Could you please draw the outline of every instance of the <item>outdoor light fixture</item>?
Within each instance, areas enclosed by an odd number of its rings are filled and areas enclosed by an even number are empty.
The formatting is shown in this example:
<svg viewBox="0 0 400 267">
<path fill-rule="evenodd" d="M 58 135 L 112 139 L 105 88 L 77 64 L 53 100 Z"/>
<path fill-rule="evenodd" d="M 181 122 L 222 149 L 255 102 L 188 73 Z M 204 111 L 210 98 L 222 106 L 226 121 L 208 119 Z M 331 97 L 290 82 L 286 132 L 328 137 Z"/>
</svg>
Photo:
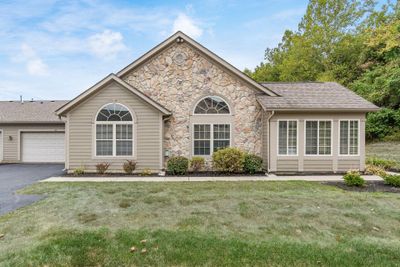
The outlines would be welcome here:
<svg viewBox="0 0 400 267">
<path fill-rule="evenodd" d="M 12 136 L 8 136 L 8 140 L 11 141 L 13 140 L 13 137 Z"/>
</svg>

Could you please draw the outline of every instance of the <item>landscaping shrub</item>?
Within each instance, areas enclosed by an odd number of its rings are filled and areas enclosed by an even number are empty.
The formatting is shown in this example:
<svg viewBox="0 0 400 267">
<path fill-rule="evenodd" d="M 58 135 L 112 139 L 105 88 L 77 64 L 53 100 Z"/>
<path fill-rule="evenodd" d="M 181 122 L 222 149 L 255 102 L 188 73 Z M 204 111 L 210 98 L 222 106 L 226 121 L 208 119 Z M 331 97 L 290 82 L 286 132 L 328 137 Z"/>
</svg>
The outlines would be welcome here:
<svg viewBox="0 0 400 267">
<path fill-rule="evenodd" d="M 388 175 L 388 174 L 383 177 L 385 184 L 390 185 L 396 187 L 400 187 L 400 175 Z"/>
<path fill-rule="evenodd" d="M 244 160 L 244 164 L 243 168 L 244 172 L 251 174 L 253 174 L 259 171 L 261 171 L 262 167 L 262 162 L 263 162 L 262 158 L 254 154 L 245 154 Z"/>
<path fill-rule="evenodd" d="M 343 177 L 344 180 L 346 185 L 351 186 L 363 186 L 365 183 L 365 181 L 361 176 L 358 170 L 349 170 Z"/>
<path fill-rule="evenodd" d="M 205 166 L 205 159 L 202 157 L 194 156 L 196 157 L 192 157 L 192 159 L 190 161 L 190 168 L 193 170 L 191 171 L 197 172 L 203 170 Z"/>
<path fill-rule="evenodd" d="M 105 174 L 108 169 L 110 165 L 110 163 L 104 162 L 102 163 L 100 163 L 96 164 L 96 167 L 97 173 L 101 174 Z"/>
<path fill-rule="evenodd" d="M 396 162 L 392 160 L 388 160 L 374 157 L 372 158 L 368 158 L 366 161 L 366 163 L 372 165 L 380 167 L 386 170 L 388 170 L 393 168 L 396 166 Z"/>
<path fill-rule="evenodd" d="M 225 172 L 235 173 L 242 172 L 244 164 L 244 160 L 245 156 L 244 152 L 237 148 L 225 148 L 217 151 L 213 153 L 212 157 L 213 161 L 213 167 L 217 170 Z"/>
<path fill-rule="evenodd" d="M 386 174 L 385 170 L 381 167 L 373 165 L 367 165 L 365 171 L 366 174 L 372 175 L 376 175 L 382 177 L 384 177 Z"/>
<path fill-rule="evenodd" d="M 176 157 L 172 157 L 168 160 L 167 167 L 168 173 L 172 174 L 173 175 L 182 175 L 186 174 L 189 166 L 189 161 L 186 157 L 180 156 L 174 156 Z"/>
<path fill-rule="evenodd" d="M 140 174 L 140 176 L 150 176 L 152 173 L 150 169 L 149 168 L 145 168 Z"/>
<path fill-rule="evenodd" d="M 86 172 L 85 171 L 83 167 L 77 167 L 79 168 L 75 168 L 73 172 L 74 176 L 77 176 L 82 175 Z"/>
<path fill-rule="evenodd" d="M 136 161 L 132 160 L 126 160 L 126 161 L 123 165 L 123 169 L 125 173 L 130 174 L 132 174 L 136 167 Z"/>
</svg>

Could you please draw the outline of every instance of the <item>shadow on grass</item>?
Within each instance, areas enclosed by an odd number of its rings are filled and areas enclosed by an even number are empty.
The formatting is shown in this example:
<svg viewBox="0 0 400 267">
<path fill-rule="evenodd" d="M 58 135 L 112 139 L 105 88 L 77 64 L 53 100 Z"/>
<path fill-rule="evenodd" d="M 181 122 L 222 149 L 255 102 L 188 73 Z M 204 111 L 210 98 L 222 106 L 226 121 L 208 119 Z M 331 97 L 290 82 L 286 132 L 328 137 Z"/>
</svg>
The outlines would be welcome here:
<svg viewBox="0 0 400 267">
<path fill-rule="evenodd" d="M 400 259 L 397 248 L 378 246 L 362 242 L 340 240 L 334 245 L 322 247 L 316 244 L 285 241 L 272 239 L 262 242 L 254 242 L 250 240 L 241 240 L 233 238 L 220 238 L 211 234 L 207 234 L 190 231 L 149 231 L 145 230 L 133 231 L 122 230 L 112 234 L 108 229 L 101 229 L 96 231 L 58 231 L 49 233 L 41 238 L 41 242 L 37 246 L 27 250 L 10 253 L 0 260 L 0 265 L 21 266 L 123 266 L 129 265 L 140 266 L 146 265 L 155 266 L 183 265 L 188 266 L 257 266 L 261 265 L 276 266 L 300 265 L 345 266 L 395 266 Z M 133 246 L 137 247 L 137 251 L 131 253 L 130 249 Z M 141 239 L 146 239 L 147 243 L 141 244 Z M 146 248 L 147 253 L 141 253 L 142 248 Z"/>
</svg>

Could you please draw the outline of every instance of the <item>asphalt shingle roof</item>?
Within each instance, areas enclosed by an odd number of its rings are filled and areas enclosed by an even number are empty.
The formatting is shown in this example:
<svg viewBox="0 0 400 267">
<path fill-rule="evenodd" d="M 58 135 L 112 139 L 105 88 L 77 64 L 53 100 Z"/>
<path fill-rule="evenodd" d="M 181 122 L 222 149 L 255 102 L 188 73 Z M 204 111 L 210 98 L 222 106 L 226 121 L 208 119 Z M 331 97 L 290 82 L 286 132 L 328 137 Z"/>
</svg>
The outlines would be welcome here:
<svg viewBox="0 0 400 267">
<path fill-rule="evenodd" d="M 335 82 L 306 82 L 284 83 L 276 82 L 278 83 L 262 83 L 262 85 L 273 91 L 280 96 L 277 97 L 264 95 L 260 95 L 256 98 L 265 110 L 331 110 L 335 109 L 340 110 L 350 110 L 369 111 L 378 110 L 378 107 L 346 88 Z"/>
<path fill-rule="evenodd" d="M 18 101 L 0 101 L 0 123 L 63 123 L 55 113 L 55 109 L 56 110 L 63 105 L 69 101 L 26 101 L 22 102 Z"/>
</svg>

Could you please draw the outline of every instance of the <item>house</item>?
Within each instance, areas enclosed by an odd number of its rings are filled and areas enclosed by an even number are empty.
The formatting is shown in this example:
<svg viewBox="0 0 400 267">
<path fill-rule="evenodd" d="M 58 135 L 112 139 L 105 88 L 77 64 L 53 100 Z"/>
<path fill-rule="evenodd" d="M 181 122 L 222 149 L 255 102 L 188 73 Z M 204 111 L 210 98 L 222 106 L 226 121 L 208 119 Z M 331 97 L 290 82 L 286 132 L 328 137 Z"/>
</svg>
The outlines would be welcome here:
<svg viewBox="0 0 400 267">
<path fill-rule="evenodd" d="M 121 172 L 123 162 L 132 159 L 136 160 L 138 171 L 145 169 L 156 171 L 164 168 L 166 160 L 173 155 L 200 156 L 210 159 L 213 151 L 230 145 L 262 156 L 265 169 L 271 172 L 341 172 L 351 169 L 365 170 L 365 117 L 367 112 L 376 111 L 377 107 L 337 83 L 325 82 L 281 83 L 258 83 L 183 33 L 177 32 L 116 74 L 111 74 L 70 101 L 14 102 L 0 102 L 0 127 L 4 162 L 65 161 L 65 166 L 70 172 L 82 166 L 87 171 L 95 171 L 95 164 L 102 162 L 110 163 L 110 171 Z M 65 138 L 65 150 L 62 144 Z"/>
</svg>

